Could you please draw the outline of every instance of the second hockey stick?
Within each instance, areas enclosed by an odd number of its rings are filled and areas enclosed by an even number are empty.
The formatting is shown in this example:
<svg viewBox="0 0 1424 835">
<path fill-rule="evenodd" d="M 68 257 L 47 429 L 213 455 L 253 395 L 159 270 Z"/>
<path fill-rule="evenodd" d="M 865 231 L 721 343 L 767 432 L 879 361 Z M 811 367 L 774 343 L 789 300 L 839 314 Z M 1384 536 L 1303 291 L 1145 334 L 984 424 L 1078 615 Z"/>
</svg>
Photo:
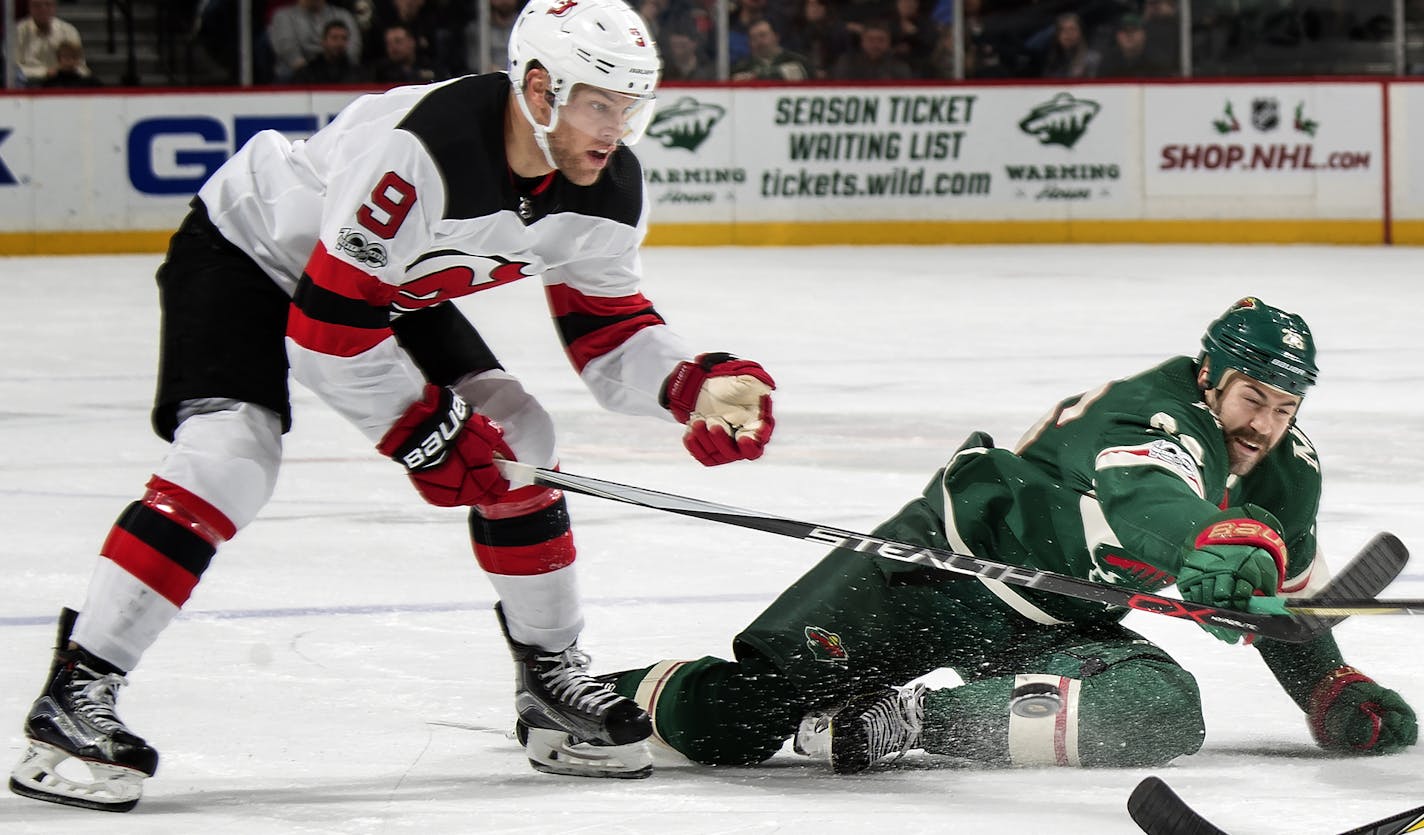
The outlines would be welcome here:
<svg viewBox="0 0 1424 835">
<path fill-rule="evenodd" d="M 524 463 L 500 460 L 496 462 L 507 479 L 516 484 L 534 484 L 765 532 L 862 553 L 1108 605 L 1174 617 L 1294 643 L 1306 642 L 1325 628 L 1320 618 L 1296 619 L 1284 613 L 1242 612 L 1186 602 L 1178 599 L 1043 570 L 1002 563 L 967 554 L 898 541 L 623 484 L 531 466 Z M 1396 537 L 1382 533 L 1369 542 L 1358 558 L 1364 558 L 1371 549 L 1404 547 Z"/>
<path fill-rule="evenodd" d="M 1178 796 L 1162 779 L 1153 776 L 1144 779 L 1133 791 L 1127 802 L 1129 815 L 1147 835 L 1227 835 L 1224 831 L 1215 826 Z M 1419 807 L 1351 829 L 1340 835 L 1399 835 L 1403 833 L 1424 831 L 1424 807 Z"/>
</svg>

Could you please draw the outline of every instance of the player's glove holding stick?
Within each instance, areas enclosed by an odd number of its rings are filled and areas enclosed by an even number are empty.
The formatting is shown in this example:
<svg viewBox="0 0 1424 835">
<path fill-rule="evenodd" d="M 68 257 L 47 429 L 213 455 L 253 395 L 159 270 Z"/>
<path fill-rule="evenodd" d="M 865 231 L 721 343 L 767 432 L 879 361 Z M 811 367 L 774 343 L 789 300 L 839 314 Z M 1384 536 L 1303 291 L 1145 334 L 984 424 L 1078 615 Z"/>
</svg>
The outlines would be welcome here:
<svg viewBox="0 0 1424 835">
<path fill-rule="evenodd" d="M 508 491 L 510 486 L 493 464 L 495 453 L 510 460 L 515 457 L 503 439 L 502 430 L 484 416 L 473 412 L 465 400 L 448 388 L 426 384 L 422 399 L 412 404 L 378 444 L 377 450 L 403 465 L 416 489 L 429 504 L 445 507 L 466 506 L 491 503 Z"/>
<path fill-rule="evenodd" d="M 1245 611 L 1253 595 L 1275 596 L 1285 577 L 1288 557 L 1286 545 L 1277 531 L 1281 525 L 1270 513 L 1257 506 L 1249 505 L 1225 510 L 1209 519 L 1205 525 L 1185 546 L 1182 566 L 1177 575 L 1177 586 L 1184 600 L 1210 606 Z M 1204 629 L 1224 641 L 1235 644 L 1241 637 L 1240 633 L 1227 629 L 1203 624 Z"/>
<path fill-rule="evenodd" d="M 761 457 L 774 429 L 770 392 L 776 387 L 773 379 L 758 363 L 720 352 L 700 354 L 693 362 L 680 362 L 664 383 L 660 402 L 685 427 L 684 444 L 694 457 L 707 466 Z"/>
</svg>

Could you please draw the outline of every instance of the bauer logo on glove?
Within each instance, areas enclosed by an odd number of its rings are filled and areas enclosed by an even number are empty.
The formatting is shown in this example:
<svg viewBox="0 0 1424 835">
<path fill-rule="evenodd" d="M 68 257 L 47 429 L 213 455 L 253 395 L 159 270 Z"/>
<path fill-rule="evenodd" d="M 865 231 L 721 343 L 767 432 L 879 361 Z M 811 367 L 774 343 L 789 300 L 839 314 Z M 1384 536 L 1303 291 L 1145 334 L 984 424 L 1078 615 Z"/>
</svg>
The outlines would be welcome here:
<svg viewBox="0 0 1424 835">
<path fill-rule="evenodd" d="M 404 452 L 400 458 L 409 470 L 423 469 L 439 465 L 444 459 L 448 451 L 448 444 L 463 427 L 470 413 L 467 402 L 457 394 L 452 393 L 450 405 L 447 414 L 431 428 L 425 439 Z"/>
<path fill-rule="evenodd" d="M 702 463 L 709 466 L 761 457 L 774 429 L 770 393 L 775 387 L 774 379 L 757 363 L 720 352 L 699 355 L 693 362 L 680 362 L 664 384 L 661 401 L 675 419 L 687 426 L 683 444 Z"/>
<path fill-rule="evenodd" d="M 444 507 L 487 504 L 507 492 L 510 486 L 493 465 L 494 455 L 510 459 L 516 457 L 504 441 L 500 426 L 470 409 L 465 400 L 448 388 L 427 384 L 421 400 L 412 404 L 378 444 L 377 450 L 405 466 L 408 476 L 419 493 L 431 504 Z"/>
</svg>

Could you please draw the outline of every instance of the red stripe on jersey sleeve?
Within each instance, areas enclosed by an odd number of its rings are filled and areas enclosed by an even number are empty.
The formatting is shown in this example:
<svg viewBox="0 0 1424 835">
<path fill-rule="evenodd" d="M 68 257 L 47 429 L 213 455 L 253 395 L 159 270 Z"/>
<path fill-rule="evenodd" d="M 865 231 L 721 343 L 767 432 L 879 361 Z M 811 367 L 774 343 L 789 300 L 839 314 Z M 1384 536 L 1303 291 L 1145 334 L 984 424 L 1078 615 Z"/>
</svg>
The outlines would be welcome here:
<svg viewBox="0 0 1424 835">
<path fill-rule="evenodd" d="M 665 325 L 664 319 L 655 314 L 649 314 L 619 321 L 577 339 L 567 346 L 567 353 L 576 370 L 581 373 L 584 367 L 591 361 L 609 353 L 620 346 L 635 333 L 647 327 Z"/>
<path fill-rule="evenodd" d="M 286 334 L 303 348 L 331 356 L 352 357 L 371 349 L 394 335 L 390 328 L 377 329 L 353 327 L 324 322 L 306 316 L 295 303 L 290 308 Z"/>
<path fill-rule="evenodd" d="M 556 317 L 572 314 L 580 314 L 596 316 L 627 316 L 652 307 L 651 303 L 640 293 L 616 297 L 599 297 L 586 295 L 564 284 L 557 284 L 546 287 L 546 293 L 551 311 Z"/>
<path fill-rule="evenodd" d="M 305 272 L 318 287 L 348 298 L 358 299 L 377 307 L 388 307 L 399 288 L 385 282 L 345 261 L 333 255 L 318 241 L 305 268 Z"/>
</svg>

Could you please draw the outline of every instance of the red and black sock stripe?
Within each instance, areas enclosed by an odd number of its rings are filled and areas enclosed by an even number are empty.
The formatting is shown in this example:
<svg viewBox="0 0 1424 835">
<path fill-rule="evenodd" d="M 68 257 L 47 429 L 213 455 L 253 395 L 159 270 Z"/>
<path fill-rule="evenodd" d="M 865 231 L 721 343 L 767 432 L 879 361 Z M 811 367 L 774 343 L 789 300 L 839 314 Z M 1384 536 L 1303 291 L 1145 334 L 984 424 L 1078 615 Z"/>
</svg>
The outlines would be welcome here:
<svg viewBox="0 0 1424 835">
<path fill-rule="evenodd" d="M 489 518 L 473 507 L 469 517 L 471 535 L 477 560 L 485 571 L 496 574 L 525 576 L 548 573 L 571 564 L 576 556 L 566 502 L 561 493 L 555 501 L 529 513 L 507 518 Z"/>
<path fill-rule="evenodd" d="M 181 607 L 191 594 L 215 553 L 218 545 L 235 535 L 236 529 L 223 513 L 198 496 L 175 484 L 154 475 L 144 497 L 128 506 L 118 518 L 101 548 L 101 554 L 175 605 Z"/>
</svg>

